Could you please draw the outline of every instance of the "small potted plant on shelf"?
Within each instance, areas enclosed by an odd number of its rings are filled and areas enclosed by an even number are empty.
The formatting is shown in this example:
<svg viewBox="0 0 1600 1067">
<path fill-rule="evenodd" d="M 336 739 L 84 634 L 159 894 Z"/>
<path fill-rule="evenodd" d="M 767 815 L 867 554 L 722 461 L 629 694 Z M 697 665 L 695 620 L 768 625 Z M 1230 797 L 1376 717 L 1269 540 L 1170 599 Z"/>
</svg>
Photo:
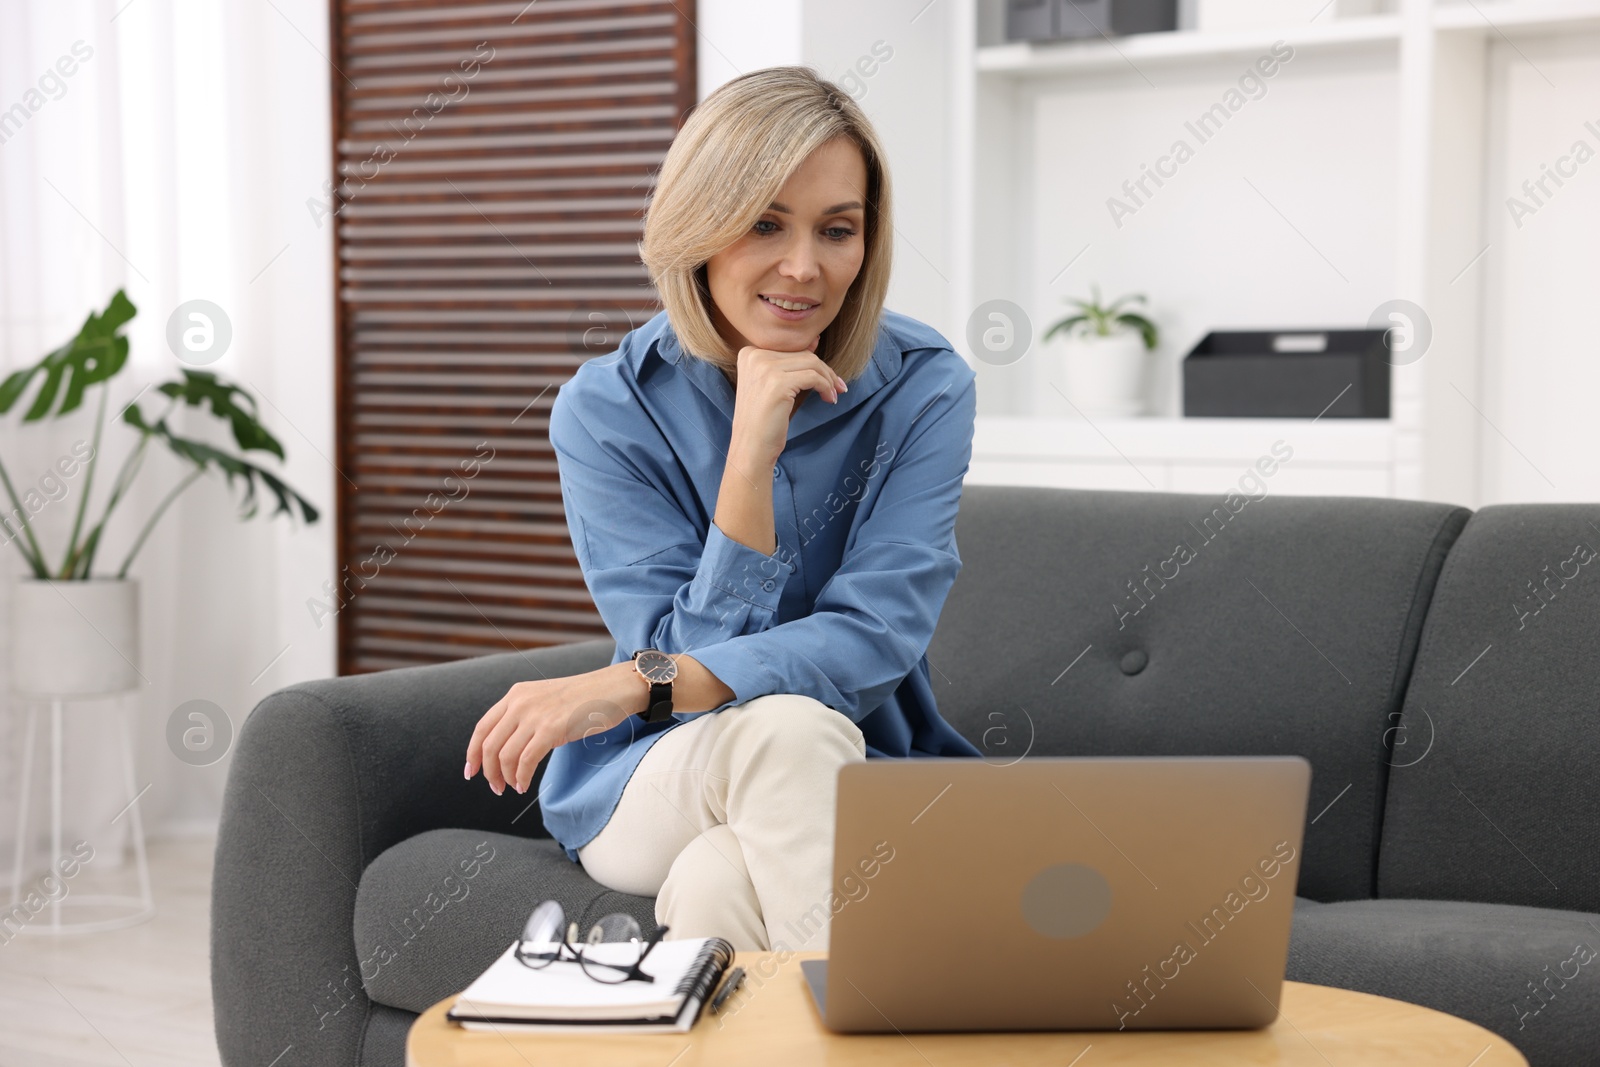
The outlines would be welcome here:
<svg viewBox="0 0 1600 1067">
<path fill-rule="evenodd" d="M 1084 415 L 1127 416 L 1143 413 L 1143 383 L 1146 354 L 1158 344 L 1158 327 L 1145 315 L 1126 309 L 1146 302 L 1142 294 L 1125 295 L 1108 304 L 1103 304 L 1097 286 L 1091 286 L 1091 299 L 1064 298 L 1076 311 L 1050 326 L 1041 339 L 1046 342 L 1059 333 L 1062 337 L 1067 397 Z"/>
<path fill-rule="evenodd" d="M 78 442 L 46 472 L 53 486 L 67 485 L 67 493 L 47 496 L 28 486 L 20 499 L 5 465 L 0 462 L 0 482 L 8 499 L 0 508 L 0 535 L 17 546 L 33 573 L 16 581 L 12 590 L 12 689 L 21 693 L 61 696 L 109 695 L 136 687 L 138 670 L 138 586 L 127 570 L 158 520 L 180 493 L 215 464 L 232 484 L 236 476 L 245 482 L 242 518 L 257 514 L 256 481 L 260 480 L 278 501 L 273 514 L 298 510 L 309 525 L 317 520 L 318 510 L 270 471 L 202 441 L 179 436 L 166 421 L 178 404 L 205 408 L 228 424 L 239 451 L 266 451 L 284 460 L 283 446 L 258 422 L 254 397 L 208 372 L 183 368 L 181 378 L 152 388 L 171 402 L 153 422 L 145 416 L 136 399 L 122 410 L 120 421 L 140 434 L 113 481 L 100 520 L 86 527 L 84 520 L 99 454 L 110 381 L 127 363 L 129 340 L 117 332 L 137 311 L 120 288 L 102 313 L 91 312 L 76 336 L 31 367 L 11 373 L 0 385 L 0 415 L 10 411 L 36 376 L 44 375 L 37 394 L 21 418 L 26 423 L 78 410 L 88 387 L 101 386 L 92 443 Z M 93 569 L 108 519 L 130 486 L 153 439 L 161 441 L 192 470 L 157 504 L 113 576 L 94 575 Z M 59 565 L 48 561 L 30 520 L 43 509 L 74 491 L 78 497 L 75 519 Z"/>
</svg>

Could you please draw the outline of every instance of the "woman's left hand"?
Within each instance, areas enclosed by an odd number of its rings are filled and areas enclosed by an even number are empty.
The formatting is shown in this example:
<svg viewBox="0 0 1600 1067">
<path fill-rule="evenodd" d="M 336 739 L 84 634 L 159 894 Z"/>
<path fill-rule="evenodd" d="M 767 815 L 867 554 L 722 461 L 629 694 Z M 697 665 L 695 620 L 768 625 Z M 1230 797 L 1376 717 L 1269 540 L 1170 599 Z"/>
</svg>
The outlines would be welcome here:
<svg viewBox="0 0 1600 1067">
<path fill-rule="evenodd" d="M 519 682 L 478 721 L 467 748 L 464 776 L 470 780 L 480 769 L 497 796 L 508 783 L 520 794 L 526 791 L 541 760 L 555 747 L 609 730 L 633 713 L 633 704 L 644 704 L 646 692 L 629 662 L 577 675 Z M 624 677 L 618 668 L 624 666 L 631 677 Z"/>
</svg>

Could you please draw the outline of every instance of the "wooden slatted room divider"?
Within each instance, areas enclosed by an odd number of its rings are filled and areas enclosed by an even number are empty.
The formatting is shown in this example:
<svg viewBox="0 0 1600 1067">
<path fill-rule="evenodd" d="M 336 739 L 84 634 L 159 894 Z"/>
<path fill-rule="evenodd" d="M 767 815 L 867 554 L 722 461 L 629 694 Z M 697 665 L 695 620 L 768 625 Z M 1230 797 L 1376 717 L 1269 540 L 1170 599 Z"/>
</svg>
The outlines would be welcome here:
<svg viewBox="0 0 1600 1067">
<path fill-rule="evenodd" d="M 358 673 L 605 636 L 568 540 L 555 460 L 547 440 L 548 412 L 559 387 L 585 359 L 613 351 L 621 336 L 661 307 L 637 254 L 644 204 L 669 143 L 695 101 L 694 1 L 514 0 L 508 3 L 451 3 L 444 0 L 336 0 L 331 4 L 336 278 L 339 582 L 322 598 L 339 627 L 339 672 Z"/>
</svg>

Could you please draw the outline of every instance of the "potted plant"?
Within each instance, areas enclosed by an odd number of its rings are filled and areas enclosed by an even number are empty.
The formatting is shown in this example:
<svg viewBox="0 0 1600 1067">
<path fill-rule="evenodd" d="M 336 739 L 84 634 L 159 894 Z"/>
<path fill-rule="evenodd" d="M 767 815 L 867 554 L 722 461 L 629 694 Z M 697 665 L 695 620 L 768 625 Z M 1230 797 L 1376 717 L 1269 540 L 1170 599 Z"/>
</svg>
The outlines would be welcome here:
<svg viewBox="0 0 1600 1067">
<path fill-rule="evenodd" d="M 243 458 L 174 432 L 166 421 L 178 404 L 205 408 L 228 424 L 239 451 L 266 451 L 284 460 L 284 448 L 258 421 L 254 397 L 208 372 L 184 368 L 181 379 L 153 387 L 171 402 L 152 422 L 135 401 L 122 410 L 121 421 L 140 435 L 117 474 L 98 522 L 84 526 L 99 451 L 110 381 L 127 363 L 129 341 L 118 332 L 137 312 L 120 288 L 102 313 L 91 312 L 76 336 L 31 367 L 11 373 L 0 385 L 0 415 L 10 411 L 37 375 L 44 379 L 22 418 L 25 423 L 78 410 L 88 388 L 101 386 L 92 444 L 61 457 L 47 475 L 55 482 L 65 481 L 78 497 L 76 516 L 59 563 L 49 561 L 30 520 L 51 500 L 31 487 L 20 499 L 5 464 L 0 463 L 0 480 L 9 502 L 0 518 L 0 534 L 17 546 L 33 573 L 17 581 L 12 591 L 12 686 L 18 692 L 59 696 L 104 695 L 135 688 L 138 671 L 137 584 L 127 571 L 157 522 L 180 493 L 215 464 L 232 484 L 236 476 L 245 482 L 242 518 L 257 514 L 256 479 L 277 498 L 277 512 L 293 513 L 295 504 L 308 525 L 316 522 L 319 511 L 271 472 Z M 130 486 L 152 441 L 160 441 L 193 469 L 157 504 L 113 575 L 99 575 L 93 571 L 108 519 Z"/>
<path fill-rule="evenodd" d="M 1086 415 L 1121 416 L 1141 414 L 1143 409 L 1143 376 L 1146 354 L 1158 344 L 1158 328 L 1148 317 L 1126 308 L 1146 301 L 1142 294 L 1129 294 L 1107 304 L 1102 303 L 1097 286 L 1091 286 L 1092 299 L 1065 298 L 1077 310 L 1049 327 L 1040 340 L 1047 341 L 1059 333 L 1063 339 L 1066 392 L 1072 403 Z"/>
</svg>

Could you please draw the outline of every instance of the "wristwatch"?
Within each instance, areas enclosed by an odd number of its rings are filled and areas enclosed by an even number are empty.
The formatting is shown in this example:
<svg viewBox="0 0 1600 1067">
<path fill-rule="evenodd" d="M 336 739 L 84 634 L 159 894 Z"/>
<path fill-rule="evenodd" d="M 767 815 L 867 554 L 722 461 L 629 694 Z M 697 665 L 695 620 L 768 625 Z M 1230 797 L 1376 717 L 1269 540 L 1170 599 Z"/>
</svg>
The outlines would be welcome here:
<svg viewBox="0 0 1600 1067">
<path fill-rule="evenodd" d="M 669 720 L 672 715 L 672 684 L 678 673 L 678 663 L 669 655 L 659 650 L 648 648 L 634 651 L 631 658 L 635 670 L 649 685 L 649 705 L 646 711 L 638 713 L 648 724 Z"/>
</svg>

